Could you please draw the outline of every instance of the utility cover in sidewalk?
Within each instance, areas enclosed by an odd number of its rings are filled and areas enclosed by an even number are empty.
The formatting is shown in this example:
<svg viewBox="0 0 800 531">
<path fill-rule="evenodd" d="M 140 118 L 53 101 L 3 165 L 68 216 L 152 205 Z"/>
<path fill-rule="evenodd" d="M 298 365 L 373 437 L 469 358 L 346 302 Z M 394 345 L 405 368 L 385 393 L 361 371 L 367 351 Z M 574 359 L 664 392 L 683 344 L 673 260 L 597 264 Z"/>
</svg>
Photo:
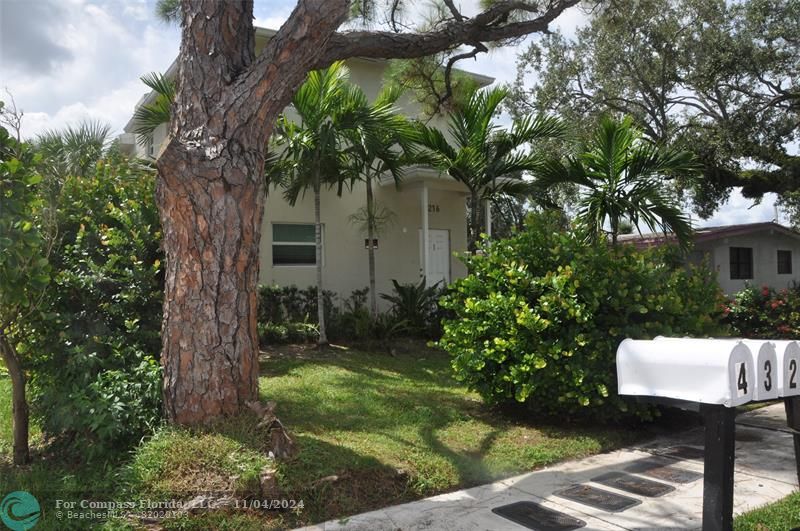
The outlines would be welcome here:
<svg viewBox="0 0 800 531">
<path fill-rule="evenodd" d="M 667 484 L 620 472 L 610 472 L 591 479 L 593 482 L 634 494 L 647 497 L 660 497 L 670 492 L 674 491 L 674 487 Z"/>
<path fill-rule="evenodd" d="M 584 527 L 586 524 L 584 521 L 574 518 L 568 515 L 542 506 L 536 503 L 527 501 L 522 501 L 499 507 L 493 508 L 492 512 L 499 515 L 529 529 L 537 531 L 570 531 Z"/>
<path fill-rule="evenodd" d="M 657 453 L 661 455 L 677 459 L 696 460 L 704 460 L 704 449 L 690 446 L 673 446 Z"/>
<path fill-rule="evenodd" d="M 575 485 L 566 489 L 553 493 L 557 496 L 592 507 L 609 512 L 621 512 L 629 508 L 641 503 L 640 500 L 614 493 L 587 485 Z"/>
<path fill-rule="evenodd" d="M 700 473 L 668 465 L 656 460 L 644 459 L 627 466 L 626 471 L 634 473 L 643 474 L 658 479 L 674 483 L 684 484 L 694 482 L 704 476 Z"/>
</svg>

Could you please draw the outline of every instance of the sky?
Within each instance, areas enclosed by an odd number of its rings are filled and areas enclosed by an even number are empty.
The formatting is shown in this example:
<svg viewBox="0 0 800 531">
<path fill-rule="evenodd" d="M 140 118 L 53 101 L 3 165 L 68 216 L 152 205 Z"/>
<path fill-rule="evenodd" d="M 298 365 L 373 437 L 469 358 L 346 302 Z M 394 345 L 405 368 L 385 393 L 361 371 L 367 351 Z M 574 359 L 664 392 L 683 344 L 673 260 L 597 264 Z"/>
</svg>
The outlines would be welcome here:
<svg viewBox="0 0 800 531">
<path fill-rule="evenodd" d="M 154 15 L 154 0 L 0 0 L 0 86 L 3 90 L 0 99 L 8 101 L 8 90 L 23 113 L 23 136 L 30 137 L 50 129 L 56 129 L 88 119 L 109 124 L 116 133 L 120 133 L 132 114 L 135 106 L 146 90 L 139 77 L 148 72 L 164 72 L 179 52 L 179 27 L 161 22 Z M 757 206 L 734 190 L 729 201 L 709 220 L 693 219 L 697 227 L 773 220 L 775 216 L 773 206 L 775 198 L 771 193 Z M 516 55 L 526 44 L 517 48 L 507 47 L 493 50 L 473 60 L 460 63 L 462 68 L 494 77 L 498 83 L 513 81 L 516 73 Z M 294 2 L 286 0 L 271 1 L 255 0 L 254 20 L 257 26 L 278 28 L 291 12 Z M 552 25 L 569 36 L 587 19 L 578 8 L 571 8 Z M 475 0 L 465 0 L 466 12 L 474 10 Z"/>
</svg>

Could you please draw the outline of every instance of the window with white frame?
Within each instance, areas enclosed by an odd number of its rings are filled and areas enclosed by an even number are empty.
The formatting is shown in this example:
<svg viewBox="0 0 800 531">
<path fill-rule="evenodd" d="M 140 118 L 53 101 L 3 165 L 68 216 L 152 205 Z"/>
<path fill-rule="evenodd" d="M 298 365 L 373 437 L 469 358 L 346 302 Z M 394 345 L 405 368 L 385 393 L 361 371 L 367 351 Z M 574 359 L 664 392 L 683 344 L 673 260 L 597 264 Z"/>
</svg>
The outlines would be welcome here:
<svg viewBox="0 0 800 531">
<path fill-rule="evenodd" d="M 272 251 L 273 265 L 282 266 L 316 265 L 315 229 L 315 224 L 289 223 L 273 223 L 272 228 Z"/>
</svg>

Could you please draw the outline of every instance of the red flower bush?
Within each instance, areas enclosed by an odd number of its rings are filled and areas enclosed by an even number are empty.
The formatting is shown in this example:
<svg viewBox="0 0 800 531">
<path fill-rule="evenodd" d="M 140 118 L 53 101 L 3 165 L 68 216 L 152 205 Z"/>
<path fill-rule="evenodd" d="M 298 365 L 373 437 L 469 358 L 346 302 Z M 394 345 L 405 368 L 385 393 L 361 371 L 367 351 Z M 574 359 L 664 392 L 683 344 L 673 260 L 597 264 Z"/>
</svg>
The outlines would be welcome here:
<svg viewBox="0 0 800 531">
<path fill-rule="evenodd" d="M 800 339 L 800 286 L 777 291 L 764 285 L 760 290 L 749 287 L 738 293 L 722 310 L 726 322 L 730 327 L 734 335 L 750 338 Z"/>
</svg>

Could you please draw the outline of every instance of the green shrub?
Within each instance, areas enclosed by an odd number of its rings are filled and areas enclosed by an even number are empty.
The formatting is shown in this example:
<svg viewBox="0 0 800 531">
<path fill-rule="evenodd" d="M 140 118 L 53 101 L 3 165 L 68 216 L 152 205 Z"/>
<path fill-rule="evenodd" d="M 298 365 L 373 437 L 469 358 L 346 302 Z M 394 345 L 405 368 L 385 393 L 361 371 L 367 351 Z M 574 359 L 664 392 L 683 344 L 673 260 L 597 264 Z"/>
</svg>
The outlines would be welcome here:
<svg viewBox="0 0 800 531">
<path fill-rule="evenodd" d="M 38 330 L 37 340 L 23 347 L 37 353 L 32 380 L 34 411 L 40 419 L 44 432 L 86 445 L 87 440 L 97 452 L 135 442 L 160 418 L 161 379 L 158 361 L 163 291 L 162 253 L 160 247 L 161 230 L 154 200 L 155 172 L 117 157 L 101 162 L 94 177 L 68 177 L 61 188 L 57 218 L 60 242 L 52 254 L 53 278 L 44 303 L 50 319 L 48 325 Z"/>
<path fill-rule="evenodd" d="M 615 353 L 623 338 L 651 338 L 657 335 L 708 335 L 718 328 L 720 293 L 713 274 L 708 268 L 685 268 L 677 265 L 672 248 L 641 252 L 630 246 L 614 249 L 605 244 L 587 244 L 574 234 L 557 231 L 547 219 L 531 220 L 526 230 L 509 239 L 490 243 L 483 248 L 484 254 L 465 259 L 471 274 L 456 283 L 440 304 L 455 313 L 455 318 L 445 320 L 439 346 L 451 353 L 456 376 L 492 403 L 520 401 L 539 414 L 613 420 L 628 416 L 651 419 L 654 408 L 617 396 Z"/>
<path fill-rule="evenodd" d="M 317 326 L 311 323 L 294 322 L 290 322 L 285 324 L 267 323 L 258 323 L 257 327 L 262 345 L 275 345 L 293 343 L 308 343 L 317 341 L 319 334 Z"/>
<path fill-rule="evenodd" d="M 301 290 L 295 285 L 283 287 L 279 286 L 260 286 L 259 291 L 258 322 L 263 323 L 312 322 L 317 323 L 317 286 L 311 286 Z M 336 294 L 324 289 L 323 296 L 326 322 L 330 322 L 338 310 L 335 304 Z"/>
<path fill-rule="evenodd" d="M 410 283 L 402 284 L 393 279 L 393 291 L 389 294 L 381 294 L 381 298 L 392 304 L 391 311 L 398 322 L 404 322 L 408 331 L 414 334 L 429 336 L 434 335 L 439 330 L 441 317 L 438 302 L 446 288 L 438 284 L 433 286 L 426 286 L 426 280 L 424 277 L 418 284 Z"/>
<path fill-rule="evenodd" d="M 778 291 L 772 288 L 765 286 L 759 289 L 749 286 L 735 295 L 724 307 L 725 321 L 730 327 L 734 335 L 747 338 L 763 338 L 800 339 L 800 287 L 796 286 Z"/>
</svg>

